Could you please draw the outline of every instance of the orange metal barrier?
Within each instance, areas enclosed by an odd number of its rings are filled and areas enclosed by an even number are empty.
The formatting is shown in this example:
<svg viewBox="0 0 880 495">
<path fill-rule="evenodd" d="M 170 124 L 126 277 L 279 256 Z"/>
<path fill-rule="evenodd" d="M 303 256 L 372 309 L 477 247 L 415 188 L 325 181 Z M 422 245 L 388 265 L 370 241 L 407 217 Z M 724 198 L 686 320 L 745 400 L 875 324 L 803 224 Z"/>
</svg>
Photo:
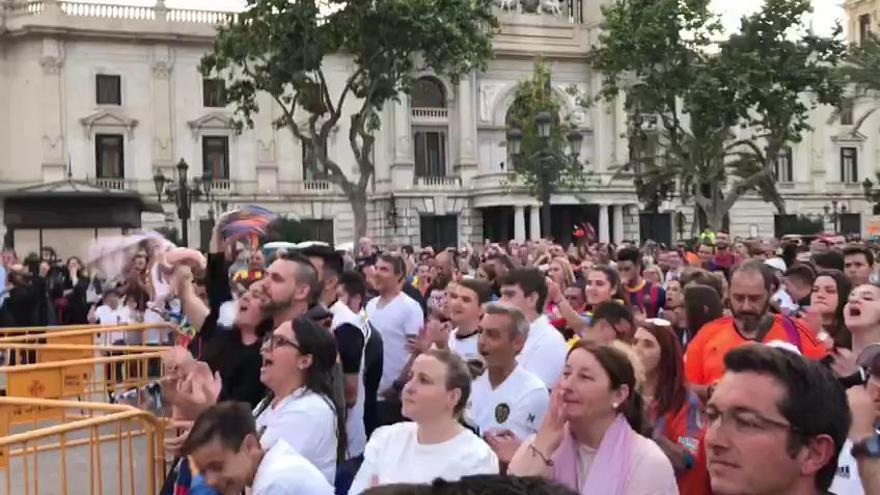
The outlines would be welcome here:
<svg viewBox="0 0 880 495">
<path fill-rule="evenodd" d="M 0 367 L 0 376 L 6 379 L 6 395 L 12 398 L 23 397 L 49 399 L 76 399 L 101 402 L 107 401 L 115 392 L 142 387 L 161 378 L 162 368 L 160 363 L 162 352 L 136 352 L 131 354 L 84 359 L 78 359 Z M 47 410 L 29 407 L 20 407 L 11 409 L 9 421 L 13 424 L 25 423 L 35 419 L 64 419 L 64 415 L 53 409 Z"/>
<path fill-rule="evenodd" d="M 149 413 L 130 406 L 14 397 L 0 397 L 0 472 L 4 474 L 6 494 L 27 495 L 51 494 L 68 495 L 97 494 L 101 495 L 144 494 L 152 495 L 158 492 L 164 479 L 166 467 L 163 446 L 165 423 Z M 49 416 L 84 418 L 64 423 L 45 425 L 42 419 L 32 418 L 32 430 L 15 433 L 13 415 L 22 409 L 55 411 Z"/>
</svg>

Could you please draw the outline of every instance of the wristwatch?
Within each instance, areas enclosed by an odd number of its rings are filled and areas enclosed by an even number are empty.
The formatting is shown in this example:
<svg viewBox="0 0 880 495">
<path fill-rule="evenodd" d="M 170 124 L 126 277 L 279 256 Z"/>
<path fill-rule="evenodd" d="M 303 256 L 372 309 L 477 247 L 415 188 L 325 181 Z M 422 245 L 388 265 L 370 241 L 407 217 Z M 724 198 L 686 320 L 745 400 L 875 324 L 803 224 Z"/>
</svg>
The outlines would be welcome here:
<svg viewBox="0 0 880 495">
<path fill-rule="evenodd" d="M 861 458 L 866 458 L 875 459 L 880 458 L 880 435 L 875 434 L 874 436 L 856 442 L 853 446 L 851 452 L 853 456 L 858 459 Z"/>
</svg>

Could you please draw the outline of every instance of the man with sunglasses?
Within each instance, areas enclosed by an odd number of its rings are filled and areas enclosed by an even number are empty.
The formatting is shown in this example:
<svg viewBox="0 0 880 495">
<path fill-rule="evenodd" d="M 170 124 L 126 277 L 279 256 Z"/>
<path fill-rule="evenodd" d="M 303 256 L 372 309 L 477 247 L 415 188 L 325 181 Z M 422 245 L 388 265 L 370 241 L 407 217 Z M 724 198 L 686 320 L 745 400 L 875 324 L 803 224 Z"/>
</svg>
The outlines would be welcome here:
<svg viewBox="0 0 880 495">
<path fill-rule="evenodd" d="M 775 495 L 779 494 L 816 495 L 827 493 L 837 470 L 837 460 L 850 426 L 850 416 L 845 392 L 829 370 L 819 363 L 805 359 L 796 353 L 763 345 L 751 344 L 731 350 L 724 358 L 725 372 L 707 405 L 708 430 L 706 435 L 707 463 L 713 492 L 717 495 Z"/>
</svg>

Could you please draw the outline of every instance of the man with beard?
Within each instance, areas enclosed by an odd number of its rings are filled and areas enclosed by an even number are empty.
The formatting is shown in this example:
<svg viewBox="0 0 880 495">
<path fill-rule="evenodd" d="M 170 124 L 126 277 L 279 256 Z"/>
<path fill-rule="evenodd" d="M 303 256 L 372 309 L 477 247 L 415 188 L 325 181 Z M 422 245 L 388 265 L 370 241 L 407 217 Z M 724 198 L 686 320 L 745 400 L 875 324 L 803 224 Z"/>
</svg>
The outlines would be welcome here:
<svg viewBox="0 0 880 495">
<path fill-rule="evenodd" d="M 296 254 L 288 257 L 276 259 L 268 268 L 261 285 L 262 291 L 260 295 L 261 310 L 273 320 L 273 328 L 305 314 L 309 308 L 312 294 L 316 293 L 319 285 L 317 271 L 307 258 Z"/>
<path fill-rule="evenodd" d="M 802 322 L 783 315 L 775 315 L 770 312 L 770 302 L 772 282 L 771 274 L 761 268 L 761 261 L 748 261 L 734 268 L 731 275 L 729 294 L 732 316 L 725 316 L 705 324 L 688 347 L 685 359 L 685 371 L 687 380 L 698 395 L 705 399 L 710 395 L 710 389 L 725 373 L 724 357 L 729 350 L 749 342 L 768 343 L 774 341 L 786 342 L 798 348 L 805 357 L 818 360 L 825 356 L 826 350 Z"/>
</svg>

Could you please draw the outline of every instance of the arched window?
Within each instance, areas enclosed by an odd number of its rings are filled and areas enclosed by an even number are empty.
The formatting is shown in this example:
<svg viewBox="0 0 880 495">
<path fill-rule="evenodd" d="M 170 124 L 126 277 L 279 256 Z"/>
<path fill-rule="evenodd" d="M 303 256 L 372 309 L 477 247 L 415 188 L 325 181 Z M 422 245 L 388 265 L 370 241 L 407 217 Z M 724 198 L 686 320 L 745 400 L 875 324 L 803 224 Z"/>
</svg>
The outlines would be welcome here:
<svg viewBox="0 0 880 495">
<path fill-rule="evenodd" d="M 444 88 L 441 82 L 434 78 L 428 77 L 423 77 L 415 82 L 412 92 L 412 108 L 446 108 L 447 104 Z"/>
</svg>

